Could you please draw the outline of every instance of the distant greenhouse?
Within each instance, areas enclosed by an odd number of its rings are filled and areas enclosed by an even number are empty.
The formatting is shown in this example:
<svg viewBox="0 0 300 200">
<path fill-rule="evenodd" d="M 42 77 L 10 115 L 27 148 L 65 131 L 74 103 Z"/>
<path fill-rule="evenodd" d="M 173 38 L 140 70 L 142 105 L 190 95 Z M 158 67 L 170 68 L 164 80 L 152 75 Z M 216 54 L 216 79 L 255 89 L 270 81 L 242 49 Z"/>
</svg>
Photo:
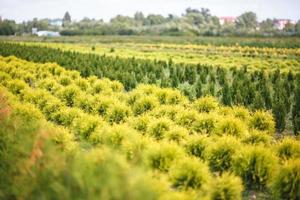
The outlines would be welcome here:
<svg viewBox="0 0 300 200">
<path fill-rule="evenodd" d="M 39 31 L 36 33 L 39 37 L 43 36 L 50 37 L 59 37 L 60 36 L 59 32 L 49 31 Z"/>
</svg>

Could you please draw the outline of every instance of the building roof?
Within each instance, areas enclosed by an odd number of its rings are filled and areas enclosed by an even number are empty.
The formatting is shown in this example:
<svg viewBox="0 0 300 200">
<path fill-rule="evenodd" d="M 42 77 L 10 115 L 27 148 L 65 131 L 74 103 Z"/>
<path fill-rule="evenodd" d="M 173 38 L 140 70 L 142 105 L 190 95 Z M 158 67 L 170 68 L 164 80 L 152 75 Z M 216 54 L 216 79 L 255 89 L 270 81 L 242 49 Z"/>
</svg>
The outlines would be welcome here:
<svg viewBox="0 0 300 200">
<path fill-rule="evenodd" d="M 237 17 L 229 16 L 222 16 L 224 17 L 219 17 L 219 19 L 226 20 L 235 20 L 236 18 Z"/>
</svg>

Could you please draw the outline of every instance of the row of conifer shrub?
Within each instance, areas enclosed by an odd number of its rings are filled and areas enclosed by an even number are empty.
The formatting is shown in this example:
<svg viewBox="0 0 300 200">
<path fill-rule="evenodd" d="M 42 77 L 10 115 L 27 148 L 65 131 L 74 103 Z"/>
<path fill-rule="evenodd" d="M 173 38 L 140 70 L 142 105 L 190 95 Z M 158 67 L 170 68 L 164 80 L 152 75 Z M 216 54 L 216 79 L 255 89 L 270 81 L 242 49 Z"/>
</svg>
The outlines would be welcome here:
<svg viewBox="0 0 300 200">
<path fill-rule="evenodd" d="M 212 64 L 193 64 L 179 63 L 175 63 L 171 60 L 167 61 L 144 59 L 113 57 L 102 55 L 81 53 L 37 45 L 5 42 L 0 42 L 0 55 L 5 56 L 13 55 L 23 59 L 35 62 L 55 62 L 67 69 L 71 69 L 78 70 L 82 76 L 87 77 L 95 75 L 100 78 L 107 78 L 120 81 L 128 92 L 141 84 L 154 84 L 165 88 L 170 87 L 179 89 L 184 95 L 193 100 L 197 98 L 209 95 L 213 96 L 219 99 L 221 103 L 228 106 L 235 105 L 242 105 L 250 109 L 265 109 L 272 110 L 275 120 L 277 133 L 286 130 L 293 130 L 296 136 L 300 130 L 300 75 L 297 62 L 291 62 L 283 70 L 277 62 L 282 63 L 287 62 L 283 59 L 276 59 L 276 63 L 272 62 L 269 70 L 262 62 L 258 61 L 256 66 L 252 70 L 247 64 L 234 60 L 235 67 L 228 68 Z M 68 84 L 71 78 L 62 77 L 62 84 Z M 53 73 L 61 73 L 61 68 Z M 42 76 L 48 75 L 42 72 Z M 86 87 L 83 82 L 82 87 Z"/>
<path fill-rule="evenodd" d="M 25 124 L 21 129 L 26 131 L 26 123 L 30 124 L 31 116 L 46 120 L 61 131 L 52 131 L 54 144 L 61 149 L 56 153 L 63 155 L 65 160 L 72 159 L 70 163 L 59 168 L 59 173 L 54 173 L 56 159 L 44 161 L 50 166 L 46 175 L 41 171 L 36 171 L 37 183 L 28 188 L 14 186 L 17 192 L 8 190 L 0 195 L 14 195 L 25 198 L 33 194 L 27 191 L 40 191 L 47 198 L 59 194 L 59 187 L 64 188 L 66 198 L 90 196 L 92 198 L 101 197 L 109 199 L 143 198 L 145 193 L 152 199 L 195 199 L 199 198 L 218 199 L 242 199 L 242 191 L 253 190 L 266 192 L 276 199 L 299 199 L 299 169 L 300 147 L 299 140 L 291 137 L 276 139 L 274 135 L 275 125 L 272 115 L 265 111 L 252 112 L 242 107 L 223 107 L 212 97 L 204 97 L 191 102 L 178 91 L 173 89 L 164 89 L 151 85 L 141 85 L 131 92 L 124 92 L 122 84 L 106 79 L 102 80 L 92 77 L 85 79 L 80 77 L 77 72 L 66 70 L 54 64 L 37 64 L 10 57 L 6 58 L 0 57 L 0 84 L 13 101 L 14 108 Z M 129 182 L 134 176 L 131 171 L 139 170 L 142 176 L 149 177 L 145 182 L 156 183 L 154 188 L 147 184 L 128 185 L 122 181 L 124 174 Z M 82 185 L 71 186 L 67 179 L 83 180 Z M 107 178 L 113 181 L 101 184 L 97 182 L 97 178 Z M 82 165 L 92 170 L 77 174 Z M 103 169 L 97 169 L 98 162 L 108 162 Z M 53 194 L 50 183 L 59 184 Z M 124 190 L 108 193 L 104 191 L 113 191 L 121 185 Z M 18 178 L 30 179 L 29 174 L 18 175 Z M 68 168 L 72 169 L 67 175 L 63 175 Z M 110 164 L 111 156 L 117 163 Z M 5 167 L 1 170 L 1 174 L 5 174 Z M 39 183 L 48 185 L 44 189 Z M 82 189 L 74 192 L 73 187 Z M 101 157 L 104 152 L 109 157 Z M 54 182 L 56 176 L 61 178 Z M 53 152 L 48 152 L 51 158 Z M 7 181 L 12 177 L 5 177 Z M 137 196 L 125 196 L 131 194 Z"/>
</svg>

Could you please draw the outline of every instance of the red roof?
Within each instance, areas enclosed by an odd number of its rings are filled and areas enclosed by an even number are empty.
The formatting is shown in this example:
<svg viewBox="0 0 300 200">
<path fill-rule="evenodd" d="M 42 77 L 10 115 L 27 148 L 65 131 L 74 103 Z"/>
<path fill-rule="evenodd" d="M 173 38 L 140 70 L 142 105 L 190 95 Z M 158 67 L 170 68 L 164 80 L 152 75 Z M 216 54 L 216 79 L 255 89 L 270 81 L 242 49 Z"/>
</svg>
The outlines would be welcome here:
<svg viewBox="0 0 300 200">
<path fill-rule="evenodd" d="M 219 19 L 228 20 L 235 20 L 236 18 L 237 17 L 229 16 L 225 16 L 223 17 L 219 17 Z"/>
</svg>

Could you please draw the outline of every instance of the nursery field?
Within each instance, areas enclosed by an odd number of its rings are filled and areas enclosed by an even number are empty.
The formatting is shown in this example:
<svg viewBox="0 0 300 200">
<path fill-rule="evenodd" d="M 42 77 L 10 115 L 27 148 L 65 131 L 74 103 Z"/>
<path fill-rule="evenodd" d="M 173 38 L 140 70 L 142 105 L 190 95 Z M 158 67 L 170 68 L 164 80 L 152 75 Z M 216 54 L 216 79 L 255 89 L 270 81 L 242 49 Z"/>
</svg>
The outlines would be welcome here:
<svg viewBox="0 0 300 200">
<path fill-rule="evenodd" d="M 5 56 L 13 55 L 20 58 L 35 62 L 55 62 L 68 69 L 78 70 L 84 78 L 93 75 L 102 78 L 106 78 L 119 81 L 123 84 L 126 91 L 132 90 L 140 84 L 154 84 L 166 88 L 170 87 L 178 89 L 191 100 L 204 96 L 210 95 L 215 97 L 225 106 L 242 105 L 251 110 L 265 109 L 272 111 L 276 124 L 276 133 L 284 132 L 297 134 L 300 129 L 299 123 L 300 119 L 298 88 L 300 63 L 299 48 L 290 48 L 291 38 L 279 39 L 274 38 L 270 41 L 249 39 L 248 43 L 256 46 L 245 46 L 242 39 L 229 39 L 224 47 L 218 39 L 215 45 L 172 43 L 168 40 L 163 38 L 163 44 L 153 40 L 149 42 L 142 43 L 138 38 L 122 38 L 118 40 L 113 38 L 105 38 L 94 44 L 86 37 L 80 38 L 76 37 L 70 39 L 58 38 L 50 42 L 35 41 L 39 38 L 30 38 L 25 42 L 16 42 L 19 38 L 13 38 L 8 42 L 0 42 L 0 55 Z M 262 47 L 262 45 L 271 46 L 277 40 L 285 48 L 273 47 Z M 240 42 L 235 45 L 229 45 L 230 40 Z M 299 41 L 295 39 L 295 46 Z"/>
<path fill-rule="evenodd" d="M 0 56 L 0 63 L 0 162 L 0 199 L 7 199 L 214 199 L 234 200 L 243 199 L 300 199 L 300 143 L 298 137 L 275 134 L 276 126 L 272 112 L 261 110 L 249 110 L 242 106 L 225 106 L 219 103 L 217 99 L 211 96 L 190 99 L 178 89 L 164 88 L 151 84 L 139 84 L 133 89 L 126 91 L 120 82 L 94 76 L 82 77 L 78 71 L 66 69 L 54 63 L 43 63 L 32 62 L 11 56 L 7 57 Z M 295 81 L 296 89 L 295 96 L 299 95 L 299 81 Z"/>
<path fill-rule="evenodd" d="M 144 35 L 136 36 L 125 36 L 120 35 L 112 36 L 107 35 L 99 36 L 94 36 L 78 36 L 44 37 L 22 36 L 0 36 L 1 40 L 20 42 L 24 41 L 31 42 L 42 42 L 65 43 L 81 43 L 90 44 L 103 43 L 101 44 L 110 43 L 144 43 L 151 44 L 156 43 L 179 44 L 191 44 L 204 45 L 227 46 L 232 46 L 237 44 L 241 46 L 256 47 L 283 48 L 300 48 L 300 37 L 223 37 L 207 37 L 199 36 L 195 37 L 187 36 L 178 36 L 174 37 L 170 36 L 142 36 Z"/>
<path fill-rule="evenodd" d="M 194 64 L 198 64 L 210 66 L 217 66 L 227 68 L 241 68 L 246 67 L 250 70 L 262 70 L 274 71 L 277 69 L 287 72 L 290 70 L 295 71 L 299 71 L 300 67 L 300 48 L 278 48 L 263 46 L 264 47 L 250 46 L 242 46 L 238 43 L 228 46 L 207 44 L 205 45 L 192 43 L 188 44 L 168 43 L 159 43 L 161 42 L 147 43 L 135 42 L 134 40 L 130 41 L 117 41 L 96 43 L 84 42 L 77 42 L 73 43 L 60 41 L 54 42 L 29 42 L 23 43 L 31 46 L 35 45 L 59 49 L 66 51 L 73 51 L 83 53 L 91 53 L 102 56 L 126 58 L 131 58 L 162 61 L 169 62 L 170 60 L 175 63 Z M 257 43 L 258 46 L 261 43 Z"/>
<path fill-rule="evenodd" d="M 300 199 L 300 38 L 257 38 L 153 37 L 149 36 L 119 37 L 112 36 L 100 37 L 67 37 L 47 38 L 46 37 L 0 37 L 0 199 L 126 199 L 195 200 L 284 199 L 289 200 Z"/>
</svg>

